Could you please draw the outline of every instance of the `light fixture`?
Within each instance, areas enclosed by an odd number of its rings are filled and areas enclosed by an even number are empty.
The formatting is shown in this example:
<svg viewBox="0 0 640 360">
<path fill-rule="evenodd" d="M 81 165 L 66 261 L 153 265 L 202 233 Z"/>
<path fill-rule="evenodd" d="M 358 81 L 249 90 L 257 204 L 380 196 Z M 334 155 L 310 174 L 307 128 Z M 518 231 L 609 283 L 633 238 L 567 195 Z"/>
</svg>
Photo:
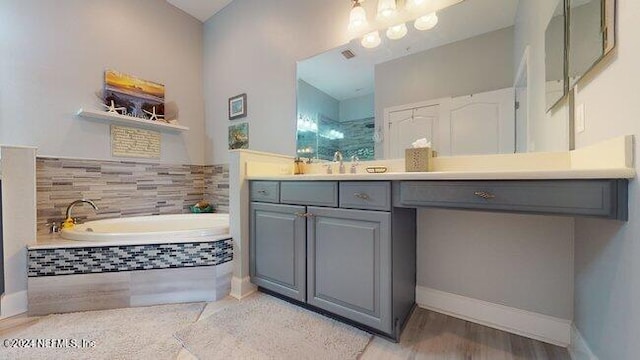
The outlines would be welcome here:
<svg viewBox="0 0 640 360">
<path fill-rule="evenodd" d="M 389 27 L 386 33 L 387 37 L 392 40 L 397 40 L 402 38 L 406 35 L 408 31 L 407 27 L 405 23 L 400 24 Z"/>
<path fill-rule="evenodd" d="M 361 43 L 362 46 L 369 49 L 374 48 L 380 45 L 381 43 L 381 39 L 378 31 L 374 31 L 365 35 L 362 40 Z"/>
<path fill-rule="evenodd" d="M 422 9 L 426 6 L 429 1 L 427 0 L 407 0 L 406 4 L 406 8 L 411 11 L 417 11 Z"/>
<path fill-rule="evenodd" d="M 429 30 L 433 28 L 437 25 L 438 21 L 438 18 L 435 12 L 428 14 L 417 19 L 414 24 L 415 28 L 421 31 L 424 31 Z"/>
<path fill-rule="evenodd" d="M 378 0 L 377 15 L 379 20 L 387 21 L 391 19 L 396 15 L 397 11 L 397 7 L 396 0 Z"/>
<path fill-rule="evenodd" d="M 348 30 L 353 32 L 357 32 L 367 26 L 367 22 L 366 13 L 364 9 L 361 5 L 361 0 L 353 0 L 353 5 L 351 10 L 350 15 Z"/>
</svg>

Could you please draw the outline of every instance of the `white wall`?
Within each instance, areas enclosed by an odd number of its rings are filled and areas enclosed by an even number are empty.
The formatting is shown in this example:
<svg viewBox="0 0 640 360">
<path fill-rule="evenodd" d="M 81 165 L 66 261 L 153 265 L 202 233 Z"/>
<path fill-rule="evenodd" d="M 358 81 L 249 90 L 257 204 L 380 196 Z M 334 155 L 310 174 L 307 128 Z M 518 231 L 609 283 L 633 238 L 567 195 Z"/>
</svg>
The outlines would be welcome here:
<svg viewBox="0 0 640 360">
<path fill-rule="evenodd" d="M 200 164 L 204 163 L 204 107 L 202 83 L 202 24 L 169 4 L 163 0 L 120 0 L 98 1 L 75 0 L 55 1 L 22 0 L 17 1 L 0 1 L 0 103 L 0 143 L 38 146 L 38 155 L 110 159 L 109 125 L 102 123 L 79 120 L 74 113 L 81 107 L 98 107 L 98 103 L 95 93 L 103 87 L 103 70 L 110 68 L 162 83 L 166 86 L 166 100 L 178 103 L 180 123 L 192 129 L 184 134 L 164 134 L 162 140 L 162 162 Z"/>
<path fill-rule="evenodd" d="M 575 321 L 579 330 L 595 354 L 601 359 L 636 359 L 640 353 L 640 312 L 637 307 L 640 296 L 640 193 L 637 180 L 632 180 L 629 190 L 629 221 L 624 223 L 586 219 L 576 220 L 575 260 Z M 620 0 L 618 4 L 618 46 L 615 54 L 611 56 L 586 79 L 579 84 L 579 90 L 576 96 L 576 105 L 584 104 L 586 109 L 586 132 L 576 135 L 576 146 L 580 148 L 612 137 L 631 134 L 635 135 L 636 143 L 640 135 L 640 122 L 638 118 L 638 96 L 637 83 L 640 78 L 640 47 L 640 1 Z M 639 152 L 637 144 L 635 150 L 636 167 Z"/>
<path fill-rule="evenodd" d="M 245 91 L 248 95 L 251 149 L 291 155 L 295 154 L 296 74 L 296 62 L 348 42 L 346 26 L 348 20 L 349 2 L 341 0 L 311 1 L 277 0 L 236 0 L 205 23 L 205 74 L 207 161 L 211 163 L 227 163 L 228 159 L 226 140 L 227 128 L 231 122 L 227 119 L 227 99 Z M 572 238 L 566 233 L 574 220 L 569 218 L 518 216 L 469 212 L 463 213 L 447 212 L 446 222 L 431 220 L 442 218 L 436 210 L 420 212 L 419 260 L 421 273 L 418 279 L 420 284 L 490 301 L 499 301 L 505 305 L 569 319 L 572 313 L 569 283 L 572 278 L 570 251 Z M 488 250 L 473 255 L 475 267 L 466 266 L 455 270 L 456 277 L 451 278 L 446 264 L 459 262 L 459 251 L 469 239 L 469 234 L 461 230 L 476 224 L 492 224 L 490 231 L 474 233 L 473 244 Z M 486 274 L 502 274 L 511 279 L 507 282 L 493 281 L 481 290 L 467 279 L 477 278 L 479 272 Z M 527 230 L 544 229 L 526 237 L 520 236 L 519 228 Z M 513 244 L 520 244 L 522 253 L 513 258 Z M 440 256 L 439 262 L 432 264 L 427 260 L 429 256 Z M 438 251 L 428 254 L 431 245 L 438 245 Z M 525 256 L 527 260 L 526 266 L 520 266 L 519 262 Z M 508 65 L 512 73 L 506 77 L 512 79 L 515 71 Z M 559 284 L 567 284 L 563 291 L 559 290 Z M 540 280 L 529 284 L 533 276 Z M 539 266 L 549 261 L 549 266 Z M 512 286 L 516 294 L 510 294 Z"/>
<path fill-rule="evenodd" d="M 529 103 L 530 111 L 529 118 L 530 124 L 530 134 L 529 151 L 569 151 L 569 129 L 568 114 L 565 108 L 561 107 L 553 112 L 546 113 L 545 75 L 546 71 L 545 58 L 545 30 L 557 6 L 559 0 L 520 0 L 516 16 L 514 53 L 515 63 L 519 64 L 528 45 L 530 49 L 530 61 L 529 66 L 530 76 L 528 80 L 530 84 Z M 517 65 L 514 69 L 514 74 L 518 72 Z"/>
</svg>

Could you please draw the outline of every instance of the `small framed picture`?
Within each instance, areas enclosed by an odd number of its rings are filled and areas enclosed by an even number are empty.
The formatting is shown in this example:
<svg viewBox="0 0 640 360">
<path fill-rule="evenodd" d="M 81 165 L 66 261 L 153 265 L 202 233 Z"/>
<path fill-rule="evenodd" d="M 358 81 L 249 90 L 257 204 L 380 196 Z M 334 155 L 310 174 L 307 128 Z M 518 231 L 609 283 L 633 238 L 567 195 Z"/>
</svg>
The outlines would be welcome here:
<svg viewBox="0 0 640 360">
<path fill-rule="evenodd" d="M 248 149 L 249 141 L 249 125 L 247 122 L 229 126 L 229 134 L 228 136 L 229 150 L 242 149 Z"/>
<path fill-rule="evenodd" d="M 236 96 L 229 99 L 229 120 L 235 120 L 233 119 L 243 118 L 247 116 L 247 94 L 242 94 L 237 96 Z"/>
</svg>

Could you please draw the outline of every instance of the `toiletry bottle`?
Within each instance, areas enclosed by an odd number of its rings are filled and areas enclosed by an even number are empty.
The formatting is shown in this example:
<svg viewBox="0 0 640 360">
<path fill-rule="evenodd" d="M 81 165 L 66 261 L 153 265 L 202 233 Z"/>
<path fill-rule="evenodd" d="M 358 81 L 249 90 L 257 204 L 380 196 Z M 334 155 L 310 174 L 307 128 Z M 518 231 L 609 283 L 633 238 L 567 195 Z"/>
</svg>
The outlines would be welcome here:
<svg viewBox="0 0 640 360">
<path fill-rule="evenodd" d="M 294 161 L 294 175 L 298 175 L 303 174 L 302 168 L 303 164 L 303 162 L 298 156 Z"/>
</svg>

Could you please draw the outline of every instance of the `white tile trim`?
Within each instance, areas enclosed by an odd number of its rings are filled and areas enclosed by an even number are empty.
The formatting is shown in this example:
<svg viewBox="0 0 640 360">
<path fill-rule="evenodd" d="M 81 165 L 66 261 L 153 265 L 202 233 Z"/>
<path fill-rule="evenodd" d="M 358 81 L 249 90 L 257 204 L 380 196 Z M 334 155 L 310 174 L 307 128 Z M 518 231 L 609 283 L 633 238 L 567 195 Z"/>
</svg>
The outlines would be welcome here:
<svg viewBox="0 0 640 360">
<path fill-rule="evenodd" d="M 598 360 L 589 347 L 588 344 L 582 336 L 574 323 L 571 327 L 571 343 L 568 349 L 570 355 L 572 360 Z"/>
<path fill-rule="evenodd" d="M 230 296 L 239 300 L 241 300 L 246 297 L 257 291 L 257 287 L 252 283 L 250 281 L 250 277 L 241 278 L 233 276 L 231 282 L 231 289 Z"/>
<path fill-rule="evenodd" d="M 25 290 L 9 294 L 5 294 L 1 299 L 0 310 L 0 319 L 3 319 L 15 316 L 24 313 L 28 311 L 28 300 L 27 291 Z"/>
<path fill-rule="evenodd" d="M 564 347 L 568 346 L 571 340 L 571 321 L 537 313 L 501 305 L 425 287 L 416 286 L 416 302 L 420 307 L 442 313 L 476 323 L 545 342 Z"/>
</svg>

